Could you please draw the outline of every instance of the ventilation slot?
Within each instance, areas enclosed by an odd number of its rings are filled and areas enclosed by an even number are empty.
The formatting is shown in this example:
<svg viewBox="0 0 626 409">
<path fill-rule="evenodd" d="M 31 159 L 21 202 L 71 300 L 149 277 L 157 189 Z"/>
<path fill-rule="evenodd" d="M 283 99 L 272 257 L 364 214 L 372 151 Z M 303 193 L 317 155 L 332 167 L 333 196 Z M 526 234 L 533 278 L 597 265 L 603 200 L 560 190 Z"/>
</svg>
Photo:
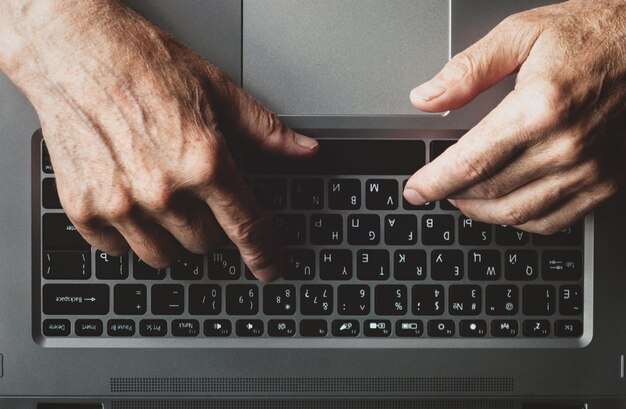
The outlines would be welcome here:
<svg viewBox="0 0 626 409">
<path fill-rule="evenodd" d="M 413 392 L 436 393 L 461 392 L 469 393 L 510 392 L 514 391 L 514 382 L 512 377 L 493 377 L 459 378 L 444 377 L 440 378 L 111 378 L 111 392 L 116 393 L 310 393 L 409 393 Z"/>
<path fill-rule="evenodd" d="M 110 409 L 249 409 L 291 409 L 295 407 L 305 409 L 513 409 L 514 405 L 512 401 L 504 400 L 380 400 L 178 400 L 152 401 L 139 400 L 135 401 L 113 401 Z"/>
</svg>

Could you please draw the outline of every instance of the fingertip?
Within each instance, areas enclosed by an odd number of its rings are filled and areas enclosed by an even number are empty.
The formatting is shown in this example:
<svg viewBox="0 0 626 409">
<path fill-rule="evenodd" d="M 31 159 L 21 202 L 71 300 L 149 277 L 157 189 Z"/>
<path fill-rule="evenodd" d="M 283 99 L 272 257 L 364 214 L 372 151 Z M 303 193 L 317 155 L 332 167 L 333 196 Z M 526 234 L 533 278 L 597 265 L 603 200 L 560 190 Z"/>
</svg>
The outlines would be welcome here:
<svg viewBox="0 0 626 409">
<path fill-rule="evenodd" d="M 419 105 L 421 106 L 438 98 L 446 92 L 446 88 L 442 84 L 434 82 L 433 80 L 426 82 L 415 88 L 410 92 L 410 96 L 411 102 L 415 105 Z"/>
<path fill-rule="evenodd" d="M 301 147 L 313 152 L 318 150 L 319 148 L 319 144 L 316 139 L 301 134 L 296 132 L 295 134 L 294 132 L 294 142 Z"/>
<path fill-rule="evenodd" d="M 282 276 L 282 271 L 278 265 L 271 265 L 264 268 L 260 268 L 252 271 L 253 275 L 261 281 L 264 282 L 269 282 L 274 280 Z"/>
<path fill-rule="evenodd" d="M 407 186 L 404 191 L 403 194 L 404 198 L 411 204 L 415 206 L 419 206 L 424 204 L 428 202 L 418 191 L 412 188 Z"/>
</svg>

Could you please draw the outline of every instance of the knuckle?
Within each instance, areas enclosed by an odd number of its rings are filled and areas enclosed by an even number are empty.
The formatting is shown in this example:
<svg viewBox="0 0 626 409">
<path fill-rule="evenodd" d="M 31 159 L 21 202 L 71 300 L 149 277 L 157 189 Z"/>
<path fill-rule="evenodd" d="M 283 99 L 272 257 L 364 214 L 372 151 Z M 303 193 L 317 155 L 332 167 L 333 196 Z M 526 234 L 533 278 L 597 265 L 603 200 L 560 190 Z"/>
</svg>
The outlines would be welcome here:
<svg viewBox="0 0 626 409">
<path fill-rule="evenodd" d="M 549 129 L 553 129 L 563 124 L 567 119 L 569 109 L 568 104 L 569 97 L 565 91 L 553 81 L 542 81 L 544 84 L 540 85 L 541 92 L 537 95 L 533 96 L 533 103 L 527 105 L 525 109 L 527 117 L 525 118 L 530 127 L 538 131 L 544 131 Z"/>
<path fill-rule="evenodd" d="M 254 250 L 260 247 L 266 237 L 267 229 L 266 231 L 267 225 L 265 217 L 254 217 L 238 224 L 235 229 L 234 235 L 239 246 Z"/>
<path fill-rule="evenodd" d="M 126 220 L 131 217 L 134 209 L 134 204 L 132 199 L 127 195 L 119 195 L 114 199 L 110 200 L 105 208 L 102 213 L 104 218 L 110 221 L 117 222 L 121 221 Z"/>
<path fill-rule="evenodd" d="M 84 226 L 91 225 L 98 220 L 98 214 L 92 204 L 88 201 L 81 198 L 77 198 L 77 199 L 69 201 L 64 204 L 65 210 L 68 217 L 74 224 Z"/>
<path fill-rule="evenodd" d="M 226 151 L 222 144 L 215 141 L 206 145 L 201 149 L 196 150 L 186 161 L 187 169 L 187 173 L 192 184 L 196 186 L 209 186 L 215 184 L 220 177 L 221 169 L 222 171 Z"/>
<path fill-rule="evenodd" d="M 455 55 L 447 64 L 445 69 L 446 73 L 445 76 L 452 80 L 470 79 L 476 71 L 476 65 L 475 58 L 472 53 L 468 51 L 464 51 Z"/>
<path fill-rule="evenodd" d="M 488 160 L 482 156 L 478 156 L 475 154 L 470 155 L 462 153 L 456 157 L 456 168 L 458 169 L 458 173 L 462 180 L 466 182 L 473 182 L 484 179 L 489 173 L 490 166 Z"/>
<path fill-rule="evenodd" d="M 500 224 L 515 226 L 524 224 L 529 221 L 529 217 L 526 211 L 522 207 L 517 204 L 513 203 L 503 202 L 497 208 L 496 221 Z"/>
<path fill-rule="evenodd" d="M 557 233 L 563 229 L 566 225 L 557 224 L 553 219 L 549 218 L 544 218 L 537 220 L 533 228 L 533 232 L 543 235 L 551 235 Z"/>
<path fill-rule="evenodd" d="M 476 193 L 480 198 L 489 199 L 495 199 L 501 197 L 504 192 L 501 184 L 492 178 L 487 178 L 482 182 L 474 187 Z"/>
</svg>

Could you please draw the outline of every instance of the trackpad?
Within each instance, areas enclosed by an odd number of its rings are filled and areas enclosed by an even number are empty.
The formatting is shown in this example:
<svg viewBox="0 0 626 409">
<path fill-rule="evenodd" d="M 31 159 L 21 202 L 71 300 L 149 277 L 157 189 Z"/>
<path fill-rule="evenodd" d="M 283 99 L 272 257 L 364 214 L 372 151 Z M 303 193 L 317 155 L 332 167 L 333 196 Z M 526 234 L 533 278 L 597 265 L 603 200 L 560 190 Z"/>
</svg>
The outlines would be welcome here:
<svg viewBox="0 0 626 409">
<path fill-rule="evenodd" d="M 390 1 L 368 0 L 243 0 L 243 87 L 278 114 L 289 115 L 424 115 L 410 106 L 409 91 L 436 73 L 449 58 L 449 2 L 440 0 L 402 0 Z"/>
</svg>

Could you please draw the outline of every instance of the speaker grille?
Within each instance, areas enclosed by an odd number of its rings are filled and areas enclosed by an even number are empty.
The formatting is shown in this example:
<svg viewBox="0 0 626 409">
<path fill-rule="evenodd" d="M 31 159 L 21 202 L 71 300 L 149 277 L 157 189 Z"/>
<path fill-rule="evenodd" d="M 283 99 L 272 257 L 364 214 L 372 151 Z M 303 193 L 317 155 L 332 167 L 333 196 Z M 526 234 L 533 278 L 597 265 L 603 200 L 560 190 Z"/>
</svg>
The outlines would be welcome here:
<svg viewBox="0 0 626 409">
<path fill-rule="evenodd" d="M 440 378 L 111 378 L 111 392 L 116 393 L 306 393 L 310 392 L 317 393 L 363 392 L 370 393 L 398 393 L 421 392 L 435 393 L 454 392 L 512 392 L 514 388 L 514 382 L 512 377 L 442 377 Z"/>
<path fill-rule="evenodd" d="M 149 401 L 145 400 L 129 401 L 112 401 L 111 409 L 249 409 L 290 409 L 294 408 L 309 409 L 513 409 L 514 405 L 512 401 L 506 400 L 383 400 L 181 400 Z"/>
</svg>

